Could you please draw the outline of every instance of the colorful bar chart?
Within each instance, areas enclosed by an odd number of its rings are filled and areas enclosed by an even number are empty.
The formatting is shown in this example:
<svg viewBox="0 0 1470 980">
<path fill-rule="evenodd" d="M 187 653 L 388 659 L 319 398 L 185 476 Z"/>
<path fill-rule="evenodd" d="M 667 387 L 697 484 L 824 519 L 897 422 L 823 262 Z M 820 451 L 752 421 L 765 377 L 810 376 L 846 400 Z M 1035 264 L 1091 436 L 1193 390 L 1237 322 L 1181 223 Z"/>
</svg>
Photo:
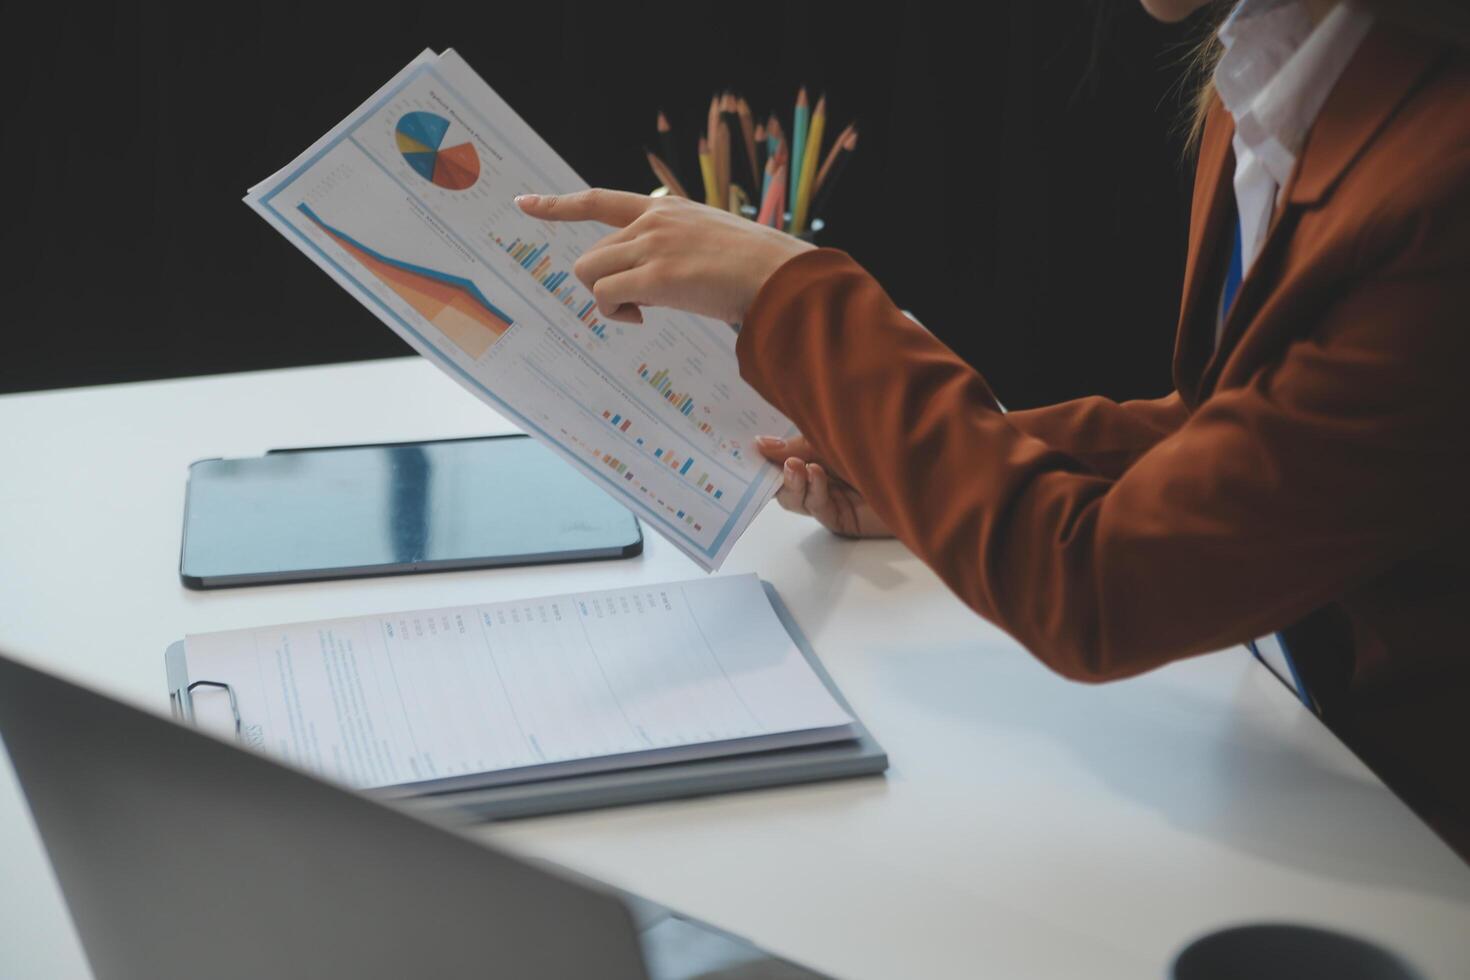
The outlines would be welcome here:
<svg viewBox="0 0 1470 980">
<path fill-rule="evenodd" d="M 669 377 L 668 369 L 662 368 L 652 372 L 646 363 L 641 363 L 638 371 L 639 377 L 662 396 L 664 400 L 672 405 L 685 417 L 691 417 L 695 404 L 691 396 L 675 389 Z M 700 419 L 691 419 L 700 431 L 709 434 L 712 430 L 708 422 Z"/>
<path fill-rule="evenodd" d="M 500 236 L 493 236 L 495 243 L 531 275 L 533 279 L 561 302 L 563 306 L 573 309 L 577 319 L 584 323 L 591 334 L 602 339 L 606 338 L 606 324 L 595 316 L 596 300 L 591 298 L 582 300 L 569 271 L 552 269 L 553 262 L 548 253 L 549 243 L 532 243 L 516 238 L 507 244 Z"/>
<path fill-rule="evenodd" d="M 297 208 L 383 284 L 434 326 L 469 357 L 478 359 L 511 327 L 513 320 L 487 299 L 473 282 L 462 277 L 395 259 L 373 249 L 326 223 L 304 202 Z"/>
<path fill-rule="evenodd" d="M 682 457 L 670 450 L 656 446 L 650 454 L 659 465 L 665 465 L 690 481 L 715 500 L 720 500 L 723 496 L 723 489 L 717 488 L 711 480 L 709 472 L 701 468 L 697 476 L 693 476 L 695 460 L 689 456 Z M 632 420 L 612 410 L 603 410 L 602 415 L 603 420 L 620 432 L 628 434 Z M 638 447 L 645 447 L 644 439 L 635 437 L 635 442 Z"/>
<path fill-rule="evenodd" d="M 567 441 L 591 455 L 596 460 L 624 477 L 626 481 L 650 502 L 697 531 L 703 531 L 703 523 L 692 515 L 666 501 L 656 490 L 634 477 L 624 461 L 593 446 L 563 428 L 560 433 Z M 637 444 L 643 444 L 641 438 Z"/>
</svg>

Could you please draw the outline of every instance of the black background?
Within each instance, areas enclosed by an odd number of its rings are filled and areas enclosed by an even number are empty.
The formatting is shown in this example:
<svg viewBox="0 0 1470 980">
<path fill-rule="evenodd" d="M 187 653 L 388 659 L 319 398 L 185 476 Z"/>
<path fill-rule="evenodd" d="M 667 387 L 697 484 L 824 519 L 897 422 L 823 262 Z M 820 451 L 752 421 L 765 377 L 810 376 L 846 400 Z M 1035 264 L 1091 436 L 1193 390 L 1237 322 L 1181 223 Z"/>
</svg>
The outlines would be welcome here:
<svg viewBox="0 0 1470 980">
<path fill-rule="evenodd" d="M 4 90 L 19 97 L 5 112 L 0 170 L 9 197 L 1 225 L 7 353 L 0 354 L 0 392 L 391 356 L 408 348 L 239 201 L 246 188 L 288 162 L 425 47 L 454 47 L 591 183 L 647 191 L 654 183 L 641 156 L 661 107 L 691 144 L 711 91 L 731 85 L 747 95 L 760 117 L 775 107 L 787 123 L 798 85 L 829 93 L 829 132 L 857 118 L 861 144 L 832 205 L 821 243 L 845 249 L 872 271 L 898 301 L 986 374 L 1006 404 L 1019 408 L 1094 392 L 1128 398 L 1165 393 L 1182 268 L 1189 176 L 1177 134 L 1179 65 L 1191 28 L 1155 25 L 1132 0 L 1013 0 L 967 8 L 946 4 L 666 3 L 402 4 L 28 4 L 5 13 Z"/>
</svg>

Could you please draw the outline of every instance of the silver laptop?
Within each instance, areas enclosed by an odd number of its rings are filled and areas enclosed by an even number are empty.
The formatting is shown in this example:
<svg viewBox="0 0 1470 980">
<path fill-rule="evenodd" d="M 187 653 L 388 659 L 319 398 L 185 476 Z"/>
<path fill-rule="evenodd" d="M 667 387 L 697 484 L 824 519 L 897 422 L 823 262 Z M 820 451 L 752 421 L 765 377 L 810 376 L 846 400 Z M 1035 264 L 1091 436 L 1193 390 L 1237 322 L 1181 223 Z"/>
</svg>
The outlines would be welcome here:
<svg viewBox="0 0 1470 980">
<path fill-rule="evenodd" d="M 529 862 L 481 844 L 450 827 L 380 803 L 0 656 L 0 729 L 94 973 L 100 978 L 495 978 L 576 980 L 638 978 L 813 978 L 821 975 L 766 954 L 747 941 L 561 869 Z"/>
</svg>

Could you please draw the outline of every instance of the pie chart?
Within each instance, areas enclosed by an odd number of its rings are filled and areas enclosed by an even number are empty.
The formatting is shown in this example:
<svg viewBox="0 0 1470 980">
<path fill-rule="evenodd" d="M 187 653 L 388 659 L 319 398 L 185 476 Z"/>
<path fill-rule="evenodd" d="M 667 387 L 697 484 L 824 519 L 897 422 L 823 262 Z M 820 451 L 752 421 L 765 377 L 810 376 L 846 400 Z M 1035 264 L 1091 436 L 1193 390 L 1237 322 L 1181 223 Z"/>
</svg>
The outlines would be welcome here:
<svg viewBox="0 0 1470 980">
<path fill-rule="evenodd" d="M 451 127 L 449 120 L 435 113 L 423 111 L 412 111 L 401 117 L 396 126 L 396 143 L 406 162 L 421 176 L 442 188 L 458 191 L 472 187 L 479 178 L 480 161 L 473 145 L 468 140 L 448 146 L 443 145 Z"/>
</svg>

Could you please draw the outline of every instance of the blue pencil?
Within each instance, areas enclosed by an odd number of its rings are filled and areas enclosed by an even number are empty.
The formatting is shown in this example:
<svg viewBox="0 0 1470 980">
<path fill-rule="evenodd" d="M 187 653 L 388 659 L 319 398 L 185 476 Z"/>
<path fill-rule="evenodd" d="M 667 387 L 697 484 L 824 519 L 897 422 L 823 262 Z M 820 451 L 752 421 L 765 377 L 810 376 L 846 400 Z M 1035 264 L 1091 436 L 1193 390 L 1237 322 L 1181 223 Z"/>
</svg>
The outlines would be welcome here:
<svg viewBox="0 0 1470 980">
<path fill-rule="evenodd" d="M 794 114 L 793 129 L 790 140 L 791 144 L 791 161 L 789 177 L 790 183 L 787 200 L 794 214 L 798 194 L 801 167 L 800 163 L 804 158 L 805 144 L 809 121 L 809 107 L 807 91 L 802 85 L 797 98 Z"/>
</svg>

